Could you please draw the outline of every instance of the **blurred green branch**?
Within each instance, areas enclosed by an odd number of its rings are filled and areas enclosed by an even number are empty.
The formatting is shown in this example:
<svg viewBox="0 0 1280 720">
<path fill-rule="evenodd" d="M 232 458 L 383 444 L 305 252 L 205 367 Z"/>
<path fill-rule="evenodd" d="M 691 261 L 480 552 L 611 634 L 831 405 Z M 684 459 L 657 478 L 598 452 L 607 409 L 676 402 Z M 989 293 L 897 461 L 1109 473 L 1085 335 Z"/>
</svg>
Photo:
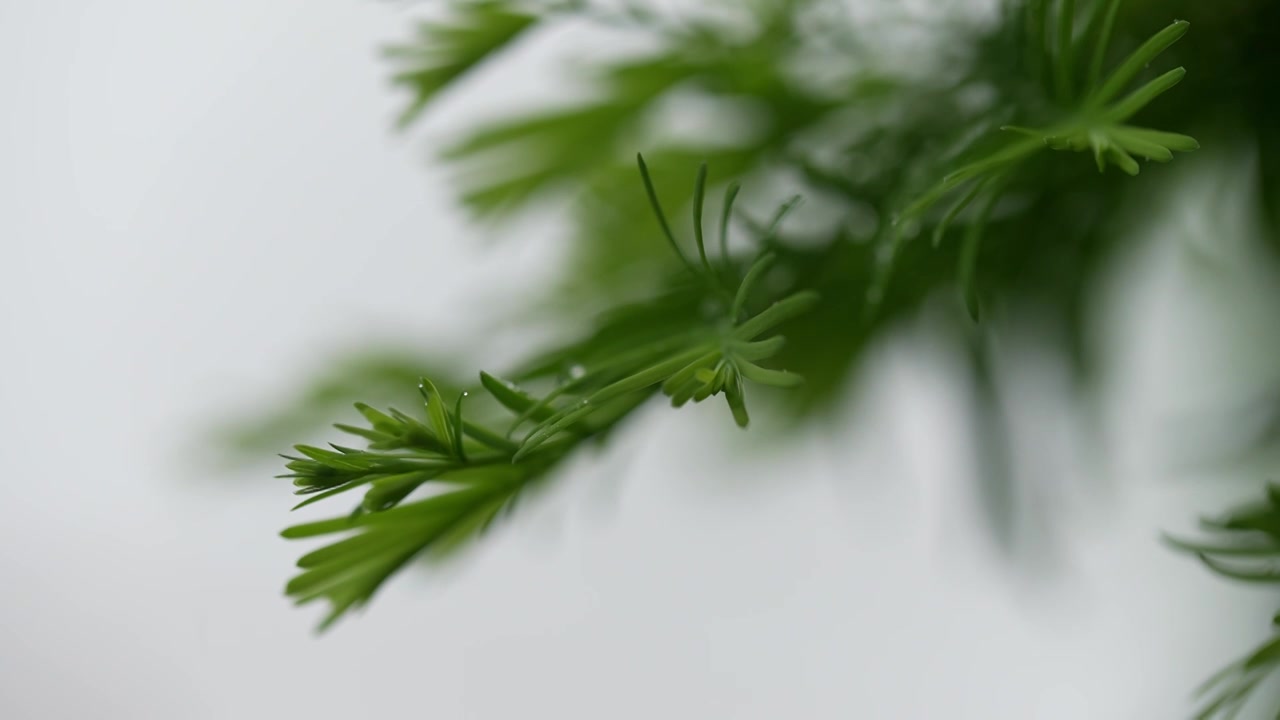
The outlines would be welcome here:
<svg viewBox="0 0 1280 720">
<path fill-rule="evenodd" d="M 288 474 L 311 502 L 361 487 L 365 493 L 353 514 L 289 529 L 290 538 L 344 532 L 347 537 L 303 557 L 288 592 L 302 601 L 326 598 L 332 620 L 365 601 L 410 558 L 476 536 L 583 443 L 603 439 L 659 388 L 678 405 L 723 393 L 738 424 L 746 425 L 743 380 L 784 387 L 796 417 L 812 417 L 835 396 L 875 341 L 940 293 L 955 292 L 951 321 L 968 338 L 977 400 L 974 443 L 998 446 L 993 397 L 998 380 L 983 351 L 987 328 L 975 321 L 992 313 L 1034 306 L 1062 339 L 1059 347 L 1083 384 L 1094 365 L 1084 323 L 1091 287 L 1125 240 L 1115 221 L 1131 210 L 1142 160 L 1163 163 L 1200 145 L 1184 131 L 1219 128 L 1257 139 L 1260 183 L 1270 209 L 1280 206 L 1280 95 L 1275 86 L 1280 10 L 1270 1 L 1004 0 L 992 16 L 925 23 L 905 12 L 881 23 L 855 24 L 839 0 L 762 0 L 710 3 L 690 15 L 661 14 L 634 3 L 454 0 L 444 15 L 389 51 L 410 99 L 401 121 L 411 123 L 482 64 L 572 17 L 611 33 L 639 30 L 651 41 L 641 55 L 590 61 L 591 98 L 574 105 L 508 117 L 470 129 L 441 155 L 458 172 L 461 201 L 479 217 L 506 219 L 555 195 L 574 197 L 573 259 L 551 296 L 590 308 L 617 306 L 576 341 L 552 348 L 507 373 L 519 386 L 489 375 L 454 391 L 423 383 L 425 417 L 360 408 L 369 425 L 342 428 L 369 441 L 368 449 L 299 447 Z M 416 385 L 413 363 L 345 369 L 308 401 L 265 426 L 279 429 L 329 413 L 329 399 L 356 394 L 343 376 L 404 388 Z M 1234 669 L 1202 714 L 1230 716 L 1273 662 L 1274 642 Z M 796 203 L 787 203 L 772 222 L 753 219 L 751 190 L 781 187 L 805 197 L 813 211 L 780 222 Z M 1219 573 L 1261 575 L 1217 560 L 1242 549 L 1272 554 L 1270 529 L 1221 527 L 1266 536 L 1262 545 L 1195 546 Z M 881 37 L 904 29 L 929 33 L 910 53 L 891 54 Z M 997 457 L 986 469 L 996 496 L 1010 484 Z M 669 218 L 687 210 L 695 223 L 690 235 L 678 237 Z M 720 226 L 709 244 L 703 223 L 709 197 Z M 1048 151 L 1090 152 L 1101 175 L 1075 158 Z M 630 156 L 646 148 L 640 193 Z M 751 243 L 729 243 L 729 227 L 747 227 Z M 677 121 L 693 115 L 710 126 L 691 131 Z M 246 435 L 273 444 L 277 436 L 259 427 Z M 992 525 L 1009 504 L 992 496 Z M 757 339 L 779 327 L 788 339 Z M 622 296 L 648 299 L 620 306 Z"/>
</svg>

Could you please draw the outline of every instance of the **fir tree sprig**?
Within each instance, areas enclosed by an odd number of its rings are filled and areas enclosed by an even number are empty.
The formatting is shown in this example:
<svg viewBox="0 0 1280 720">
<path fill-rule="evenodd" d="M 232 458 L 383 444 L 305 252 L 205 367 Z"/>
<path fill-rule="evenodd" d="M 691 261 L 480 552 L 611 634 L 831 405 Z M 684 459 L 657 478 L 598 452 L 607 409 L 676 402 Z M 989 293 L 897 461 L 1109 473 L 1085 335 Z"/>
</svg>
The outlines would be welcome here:
<svg viewBox="0 0 1280 720">
<path fill-rule="evenodd" d="M 819 298 L 810 290 L 783 296 L 758 312 L 748 312 L 760 282 L 775 258 L 765 251 L 752 262 L 735 288 L 711 313 L 670 334 L 643 339 L 630 335 L 629 350 L 606 352 L 585 364 L 575 364 L 557 386 L 540 398 L 508 380 L 481 372 L 478 388 L 513 418 L 506 429 L 470 417 L 467 391 L 451 402 L 426 377 L 419 384 L 425 419 L 392 409 L 385 413 L 363 404 L 356 405 L 368 426 L 336 425 L 338 429 L 367 440 L 367 448 L 296 446 L 297 455 L 286 456 L 288 477 L 306 498 L 294 510 L 361 488 L 365 495 L 349 515 L 289 527 L 282 534 L 291 540 L 348 532 L 347 537 L 303 556 L 298 563 L 301 572 L 288 583 L 285 591 L 301 604 L 325 598 L 331 606 L 322 628 L 369 600 L 384 581 L 415 557 L 427 552 L 445 552 L 484 532 L 518 497 L 583 443 L 603 436 L 660 387 L 676 407 L 723 394 L 737 425 L 748 426 L 744 381 L 784 388 L 799 384 L 799 375 L 757 364 L 774 357 L 785 343 L 781 335 L 771 334 L 781 325 L 812 308 Z M 706 168 L 700 169 L 694 187 L 693 235 L 700 264 L 686 258 L 658 200 L 644 158 L 637 160 L 661 232 L 707 299 L 719 299 L 725 278 L 736 272 L 730 258 L 721 256 L 713 266 L 702 229 Z M 534 364 L 520 375 L 535 380 L 544 374 L 545 362 Z M 435 490 L 429 497 L 411 502 L 405 500 L 425 485 Z M 730 188 L 726 197 L 726 216 L 737 188 Z M 627 314 L 616 316 L 626 338 Z"/>
<path fill-rule="evenodd" d="M 1049 44 L 1048 4 L 1042 0 L 1031 0 L 1024 10 L 1028 18 L 1028 45 L 1042 47 L 1043 62 L 1033 65 L 1033 82 L 1041 64 L 1053 66 L 1057 100 L 1068 105 L 1057 113 L 1063 116 L 1042 130 L 1007 124 L 1000 129 L 1023 136 L 960 166 L 904 208 L 897 224 L 918 220 L 944 197 L 956 197 L 934 229 L 933 246 L 940 245 L 950 226 L 976 199 L 985 196 L 965 238 L 956 274 L 966 308 L 976 321 L 979 311 L 974 281 L 977 250 L 986 224 L 1004 186 L 1020 166 L 1042 150 L 1092 151 L 1099 173 L 1112 163 L 1131 177 L 1141 170 L 1133 155 L 1159 162 L 1171 162 L 1174 152 L 1190 152 L 1200 147 L 1191 136 L 1126 125 L 1126 121 L 1183 79 L 1186 68 L 1178 67 L 1148 82 L 1118 101 L 1114 99 L 1156 58 L 1186 34 L 1190 24 L 1179 20 L 1154 35 L 1128 56 L 1106 79 L 1097 79 L 1094 68 L 1100 68 L 1108 47 L 1117 3 L 1104 10 L 1103 3 L 1096 3 L 1093 18 L 1108 17 L 1097 29 L 1091 21 L 1080 39 L 1075 38 L 1075 2 L 1059 0 L 1056 21 L 1057 44 Z M 873 312 L 883 294 L 904 238 L 900 227 L 887 233 L 887 248 L 879 275 L 869 294 Z M 1075 101 L 1078 58 L 1073 51 L 1089 42 L 1095 49 L 1082 99 Z"/>
<path fill-rule="evenodd" d="M 1280 585 L 1280 485 L 1269 484 L 1265 499 L 1249 503 L 1230 511 L 1224 517 L 1202 519 L 1201 526 L 1208 536 L 1201 540 L 1189 540 L 1166 535 L 1166 542 L 1177 550 L 1195 554 L 1212 572 L 1231 580 L 1253 584 Z M 1271 639 L 1209 679 L 1197 692 L 1205 701 L 1197 719 L 1234 718 L 1243 708 L 1258 685 L 1269 676 L 1280 670 L 1280 612 L 1273 621 L 1274 631 Z"/>
<path fill-rule="evenodd" d="M 368 426 L 341 428 L 368 440 L 369 448 L 300 448 L 289 467 L 306 504 L 359 488 L 366 494 L 352 515 L 288 530 L 291 536 L 346 532 L 350 536 L 305 557 L 289 592 L 300 600 L 329 599 L 333 618 L 364 602 L 411 557 L 453 547 L 483 530 L 586 441 L 603 438 L 636 407 L 661 390 L 677 405 L 723 393 L 736 420 L 744 422 L 743 380 L 790 386 L 797 377 L 756 364 L 785 365 L 807 378 L 797 393 L 811 407 L 836 393 L 876 336 L 940 291 L 956 290 L 974 320 L 985 302 L 1036 304 L 1061 328 L 1078 372 L 1084 373 L 1083 307 L 1101 262 L 1122 240 L 1106 226 L 1122 208 L 1120 186 L 1141 169 L 1140 160 L 1165 162 L 1199 144 L 1176 131 L 1220 121 L 1223 106 L 1239 112 L 1245 135 L 1257 134 L 1263 185 L 1273 190 L 1280 175 L 1280 93 L 1274 93 L 1276 5 L 1265 0 L 1233 0 L 1230 13 L 1196 0 L 1125 4 L 1122 0 L 1008 0 L 998 23 L 948 28 L 948 60 L 930 72 L 907 72 L 868 53 L 859 28 L 825 21 L 819 34 L 805 31 L 805 21 L 825 0 L 769 0 L 723 4 L 725 20 L 667 21 L 626 1 L 616 13 L 587 0 L 453 0 L 446 20 L 425 25 L 416 38 L 392 52 L 412 97 L 402 121 L 413 120 L 473 69 L 560 16 L 652 31 L 651 53 L 594 64 L 594 96 L 584 103 L 482 125 L 451 146 L 444 158 L 462 170 L 462 200 L 479 215 L 497 217 L 531 205 L 549 193 L 571 189 L 580 197 L 571 290 L 598 306 L 618 298 L 619 279 L 636 267 L 656 267 L 644 301 L 616 309 L 580 340 L 552 350 L 509 373 L 514 383 L 483 373 L 466 400 L 424 383 L 422 417 L 361 407 Z M 756 231 L 762 252 L 748 262 L 708 253 L 702 218 L 706 196 L 718 186 L 700 169 L 692 196 L 694 254 L 684 252 L 662 209 L 690 199 L 681 178 L 708 158 L 724 176 L 753 181 L 789 174 L 841 211 L 840 225 L 817 241 L 739 216 Z M 1235 540 L 1203 545 L 1181 542 L 1222 575 L 1271 583 L 1275 533 L 1255 524 L 1275 521 L 1273 500 L 1207 529 Z M 749 100 L 749 132 L 681 142 L 662 134 L 661 111 L 681 93 L 719 104 Z M 1214 679 L 1201 717 L 1230 716 L 1275 664 L 1274 639 Z M 1186 75 L 1179 66 L 1139 83 L 1143 70 L 1185 36 L 1188 24 L 1177 20 L 1144 41 L 1141 35 L 1182 14 L 1223 39 L 1201 46 L 1190 85 L 1213 69 L 1219 76 L 1170 94 Z M 636 192 L 629 154 L 637 145 L 651 148 L 645 193 Z M 811 310 L 786 325 L 787 342 L 754 334 L 793 310 Z M 784 291 L 758 280 L 772 262 L 792 279 Z M 796 67 L 854 68 L 818 82 Z M 1090 152 L 1102 178 L 1083 162 L 1044 151 Z M 721 221 L 728 229 L 736 189 L 728 186 Z M 1136 48 L 1106 73 L 1114 49 Z M 672 254 L 654 241 L 651 211 Z M 964 99 L 974 87 L 991 95 L 979 103 Z M 993 380 L 985 369 L 978 387 L 988 393 Z M 922 229 L 933 243 L 912 242 Z"/>
<path fill-rule="evenodd" d="M 1187 21 L 1176 21 L 1134 51 L 1104 80 L 1091 80 L 1083 98 L 1062 112 L 1063 117 L 1043 130 L 1008 124 L 1001 129 L 1027 137 L 1005 145 L 952 171 L 903 210 L 902 217 L 908 219 L 917 217 L 945 196 L 965 186 L 973 187 L 1013 168 L 1042 149 L 1069 150 L 1093 150 L 1098 170 L 1102 173 L 1108 163 L 1115 164 L 1128 174 L 1137 176 L 1139 169 L 1129 152 L 1154 161 L 1166 162 L 1172 159 L 1172 151 L 1187 152 L 1200 147 L 1193 138 L 1181 134 L 1131 127 L 1123 123 L 1182 80 L 1186 73 L 1185 67 L 1175 68 L 1150 81 L 1117 102 L 1112 102 L 1151 62 L 1185 35 L 1189 27 Z M 1069 69 L 1077 60 L 1060 51 L 1055 59 L 1062 69 L 1060 82 L 1070 85 L 1072 75 Z M 1076 43 L 1069 38 L 1075 17 L 1063 14 L 1058 20 L 1063 32 L 1062 47 L 1072 47 Z M 1104 58 L 1108 32 L 1097 39 L 1097 58 Z M 966 193 L 957 203 L 961 210 L 973 197 Z M 1060 6 L 1067 14 L 1074 3 L 1062 2 Z M 958 210 L 954 206 L 945 218 L 950 221 Z M 1035 13 L 1034 5 L 1043 3 L 1033 2 L 1028 12 Z"/>
<path fill-rule="evenodd" d="M 538 398 L 488 374 L 475 386 L 513 415 L 506 430 L 464 418 L 461 396 L 451 407 L 428 382 L 423 384 L 427 423 L 397 411 L 386 415 L 361 406 L 371 428 L 340 427 L 371 441 L 368 450 L 301 448 L 290 462 L 291 477 L 312 502 L 360 487 L 366 496 L 352 516 L 289 530 L 290 535 L 358 531 L 345 548 L 385 547 L 381 560 L 343 552 L 306 557 L 308 565 L 325 560 L 325 568 L 309 567 L 289 588 L 301 600 L 329 597 L 337 617 L 350 606 L 364 602 L 390 573 L 456 526 L 482 530 L 497 512 L 586 438 L 603 434 L 658 387 L 678 406 L 723 394 L 738 425 L 747 425 L 743 381 L 786 387 L 796 385 L 798 375 L 759 366 L 782 350 L 781 338 L 758 338 L 816 305 L 816 295 L 806 290 L 781 298 L 756 314 L 745 312 L 762 275 L 787 248 L 777 229 L 791 202 L 760 233 L 765 249 L 738 280 L 725 241 L 737 186 L 727 186 L 721 219 L 720 256 L 714 264 L 707 250 L 702 216 L 709 182 L 705 165 L 699 169 L 692 194 L 694 259 L 686 255 L 672 230 L 653 176 L 640 158 L 645 202 L 685 276 L 674 290 L 621 311 L 595 335 L 529 363 L 515 379 L 534 382 L 559 374 L 559 381 Z M 765 145 L 717 158 L 733 170 L 747 170 L 773 142 L 786 142 L 800 128 L 837 106 L 798 90 L 771 59 L 794 43 L 794 17 L 810 3 L 752 8 L 759 30 L 753 38 L 732 40 L 705 23 L 662 30 L 674 54 L 626 61 L 605 71 L 607 93 L 600 102 L 481 129 L 450 151 L 452 159 L 519 154 L 535 160 L 512 177 L 469 192 L 468 203 L 489 212 L 522 206 L 550 183 L 596 174 L 602 156 L 652 104 L 681 82 L 712 77 L 728 92 L 765 93 L 798 124 L 781 126 Z M 405 117 L 412 120 L 442 90 L 554 12 L 580 12 L 589 6 L 570 2 L 535 11 L 501 0 L 456 3 L 450 21 L 424 26 L 419 42 L 394 53 L 412 67 L 398 79 L 414 88 L 415 97 Z M 964 191 L 933 231 L 936 246 L 971 205 L 977 208 L 958 254 L 957 277 L 970 313 L 977 317 L 976 277 L 984 229 L 1019 164 L 1063 135 L 1068 148 L 1074 135 L 1060 133 L 1018 141 L 954 170 L 880 231 L 893 237 L 893 253 L 881 253 L 870 279 L 866 308 L 873 313 L 885 297 L 903 219 L 921 218 L 935 201 L 959 189 Z M 1053 20 L 1045 3 L 1035 0 L 1025 9 L 1045 75 L 1028 78 L 1069 107 L 1060 112 L 1079 124 L 1085 109 L 1116 124 L 1168 87 L 1159 79 L 1118 104 L 1107 104 L 1144 64 L 1179 37 L 1185 23 L 1158 35 L 1105 79 L 1080 86 L 1075 78 L 1092 76 L 1083 65 L 1085 38 L 1073 37 L 1074 3 L 1061 3 Z M 444 485 L 459 478 L 477 479 L 490 495 L 464 482 L 461 496 L 417 501 L 440 531 L 416 533 L 419 543 L 391 542 L 381 519 L 420 487 Z M 873 186 L 836 179 L 835 186 L 892 209 L 909 183 L 901 177 Z M 1093 63 L 1104 54 L 1115 10 L 1094 9 L 1093 31 Z M 356 581 L 315 584 L 338 573 L 338 562 L 366 562 Z M 1171 135 L 1132 137 L 1122 128 L 1126 142 L 1169 140 Z M 824 174 L 800 158 L 806 176 L 826 182 Z M 827 260 L 824 274 L 848 261 Z M 742 75 L 742 63 L 764 74 Z M 370 534 L 388 541 L 356 540 Z M 440 516 L 436 507 L 457 510 Z M 840 258 L 843 244 L 831 245 Z"/>
</svg>

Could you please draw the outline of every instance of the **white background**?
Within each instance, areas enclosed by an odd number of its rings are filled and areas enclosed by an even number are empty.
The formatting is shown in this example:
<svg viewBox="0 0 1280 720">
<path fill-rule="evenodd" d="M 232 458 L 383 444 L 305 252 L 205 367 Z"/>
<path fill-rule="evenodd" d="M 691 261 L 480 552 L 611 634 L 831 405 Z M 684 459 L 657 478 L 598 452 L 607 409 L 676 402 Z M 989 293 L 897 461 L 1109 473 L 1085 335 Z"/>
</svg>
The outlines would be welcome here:
<svg viewBox="0 0 1280 720">
<path fill-rule="evenodd" d="M 723 407 L 650 413 L 606 455 L 584 460 L 565 482 L 456 567 L 399 576 L 366 612 L 320 638 L 311 633 L 318 609 L 294 610 L 280 593 L 299 549 L 277 538 L 291 500 L 271 463 L 231 476 L 200 446 L 206 425 L 226 409 L 268 406 L 340 348 L 360 341 L 465 336 L 461 322 L 555 264 L 545 245 L 484 241 L 453 209 L 445 177 L 424 162 L 432 134 L 397 136 L 389 128 L 399 104 L 374 49 L 409 31 L 404 9 L 361 0 L 186 3 L 151 0 L 0 2 L 0 486 L 0 717 L 9 718 L 828 718 L 1168 718 L 1185 716 L 1192 686 L 1263 633 L 1271 597 L 1223 584 L 1157 544 L 1157 534 L 1225 501 L 1221 490 L 1171 479 L 1159 453 L 1165 392 L 1215 362 L 1195 351 L 1216 341 L 1179 252 L 1155 248 L 1145 280 L 1129 288 L 1132 310 L 1110 324 L 1123 343 L 1102 414 L 1112 453 L 1098 465 L 1108 481 L 1065 472 L 1050 490 L 1043 552 L 999 558 L 973 518 L 954 385 L 923 339 L 911 335 L 881 353 L 866 403 L 777 451 L 761 452 L 727 430 Z M 518 67 L 472 101 L 454 101 L 445 112 L 464 118 L 506 86 L 527 96 L 548 79 Z M 1227 268 L 1242 288 L 1260 276 L 1245 263 Z"/>
</svg>

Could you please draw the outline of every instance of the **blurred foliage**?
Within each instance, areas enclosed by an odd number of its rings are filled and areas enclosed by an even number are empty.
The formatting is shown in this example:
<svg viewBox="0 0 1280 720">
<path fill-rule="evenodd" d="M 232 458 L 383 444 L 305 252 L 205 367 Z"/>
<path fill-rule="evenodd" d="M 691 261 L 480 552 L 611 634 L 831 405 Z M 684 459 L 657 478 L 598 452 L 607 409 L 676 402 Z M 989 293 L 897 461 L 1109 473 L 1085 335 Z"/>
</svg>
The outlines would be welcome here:
<svg viewBox="0 0 1280 720">
<path fill-rule="evenodd" d="M 591 95 L 576 104 L 513 114 L 468 130 L 441 153 L 457 175 L 461 200 L 478 218 L 510 219 L 557 196 L 573 198 L 572 260 L 548 298 L 567 316 L 640 298 L 600 317 L 580 337 L 518 366 L 511 379 L 540 386 L 536 396 L 491 378 L 469 388 L 517 417 L 508 430 L 462 421 L 463 405 L 442 402 L 453 391 L 427 392 L 426 419 L 364 411 L 371 428 L 345 428 L 372 441 L 369 450 L 300 448 L 289 473 L 304 491 L 324 494 L 367 485 L 355 514 L 289 531 L 291 535 L 354 533 L 304 559 L 289 592 L 301 599 L 328 598 L 335 616 L 366 601 L 388 576 L 419 552 L 474 536 L 583 440 L 602 436 L 660 387 L 679 401 L 724 393 L 742 425 L 741 378 L 791 386 L 796 376 L 753 365 L 756 356 L 806 379 L 785 395 L 796 418 L 816 418 L 856 371 L 870 345 L 939 296 L 951 296 L 949 323 L 962 344 L 974 391 L 973 444 L 982 448 L 992 528 L 1003 535 L 1013 486 L 985 317 L 1033 311 L 1084 389 L 1098 365 L 1084 318 L 1099 276 L 1130 239 L 1123 226 L 1142 206 L 1160 164 L 1200 146 L 1254 144 L 1270 248 L 1280 247 L 1280 4 L 1270 0 L 1002 0 L 919 9 L 887 1 L 869 14 L 842 0 L 723 0 L 676 13 L 632 2 L 459 0 L 390 52 L 410 97 L 404 121 L 419 117 L 482 62 L 501 68 L 505 50 L 565 22 L 643 42 L 644 51 L 579 63 Z M 408 386 L 411 365 L 344 370 L 301 406 L 245 435 L 272 444 L 280 431 L 329 414 L 328 401 L 364 383 Z M 776 326 L 788 340 L 762 349 L 734 327 L 798 296 L 807 307 Z M 1235 698 L 1209 707 L 1203 717 L 1227 716 L 1270 662 L 1254 659 L 1242 665 L 1246 682 L 1226 688 Z M 709 254 L 702 222 L 708 213 L 749 236 Z M 794 201 L 772 216 L 760 214 L 794 193 L 806 199 L 805 212 L 782 222 Z M 674 233 L 664 209 L 695 218 L 691 233 Z M 649 159 L 640 183 L 630 159 L 638 149 Z M 401 504 L 419 489 L 430 497 Z"/>
<path fill-rule="evenodd" d="M 453 16 L 450 22 L 423 22 L 419 28 L 415 42 L 386 49 L 387 56 L 406 68 L 394 76 L 394 82 L 412 89 L 416 100 L 401 115 L 401 125 L 413 122 L 436 96 L 476 66 L 511 42 L 536 21 L 536 16 L 520 12 L 512 4 L 499 0 L 484 0 L 477 2 L 456 2 L 452 4 Z"/>
<path fill-rule="evenodd" d="M 1241 506 L 1220 518 L 1206 518 L 1201 522 L 1208 538 L 1194 541 L 1170 537 L 1165 538 L 1174 548 L 1193 553 L 1212 571 L 1227 578 L 1246 583 L 1272 585 L 1280 584 L 1280 485 L 1269 485 L 1266 499 Z M 1199 691 L 1205 698 L 1200 718 L 1233 717 L 1243 709 L 1256 688 L 1280 667 L 1280 634 L 1275 634 L 1271 639 L 1206 682 Z M 1273 624 L 1280 629 L 1280 614 L 1276 614 Z"/>
</svg>

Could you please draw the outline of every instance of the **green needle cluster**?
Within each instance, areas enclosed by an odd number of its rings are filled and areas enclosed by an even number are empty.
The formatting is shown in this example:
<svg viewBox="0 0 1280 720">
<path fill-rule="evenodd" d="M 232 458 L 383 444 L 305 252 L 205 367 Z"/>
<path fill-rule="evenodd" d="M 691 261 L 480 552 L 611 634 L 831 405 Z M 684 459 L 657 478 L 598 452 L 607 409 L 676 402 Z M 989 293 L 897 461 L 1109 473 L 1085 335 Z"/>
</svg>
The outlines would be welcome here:
<svg viewBox="0 0 1280 720">
<path fill-rule="evenodd" d="M 400 121 L 409 125 L 485 66 L 501 71 L 509 51 L 566 23 L 639 39 L 636 52 L 576 64 L 576 101 L 481 122 L 440 147 L 464 206 L 478 218 L 501 223 L 553 202 L 572 219 L 563 276 L 531 297 L 581 330 L 502 374 L 475 373 L 472 364 L 423 357 L 420 373 L 376 356 L 325 382 L 312 405 L 282 415 L 290 433 L 362 386 L 381 404 L 400 384 L 415 413 L 356 405 L 364 423 L 337 425 L 366 446 L 298 447 L 286 466 L 304 507 L 359 490 L 361 499 L 336 518 L 289 527 L 285 537 L 331 540 L 302 558 L 287 593 L 300 602 L 328 601 L 326 625 L 367 602 L 388 579 L 416 558 L 444 554 L 479 536 L 583 446 L 603 444 L 637 408 L 662 393 L 676 408 L 722 396 L 736 425 L 748 426 L 747 386 L 781 387 L 775 409 L 798 421 L 821 417 L 878 341 L 928 307 L 945 309 L 946 334 L 973 395 L 971 429 L 990 527 L 1008 527 L 1010 434 L 1001 415 L 988 317 L 1032 308 L 1055 339 L 1047 344 L 1084 388 L 1098 369 L 1086 322 L 1093 289 L 1125 242 L 1124 215 L 1150 187 L 1142 162 L 1166 163 L 1201 146 L 1187 131 L 1218 147 L 1247 140 L 1257 152 L 1257 186 L 1272 252 L 1280 256 L 1280 73 L 1280 4 L 1267 0 L 1002 0 L 994 17 L 971 22 L 939 11 L 936 24 L 898 12 L 883 24 L 855 22 L 843 0 L 715 0 L 684 14 L 630 0 L 452 0 L 388 55 L 410 99 Z M 1268 500 L 1206 525 L 1211 542 L 1172 541 L 1230 579 L 1274 583 L 1280 551 L 1276 492 Z M 1280 641 L 1274 638 L 1209 684 L 1201 718 L 1231 717 L 1280 663 Z M 883 42 L 897 22 L 913 32 L 912 53 L 891 55 Z M 671 119 L 691 105 L 710 130 L 690 131 Z M 769 215 L 776 202 L 740 190 L 782 188 L 793 198 Z M 689 233 L 676 233 L 668 208 L 692 220 Z M 731 229 L 744 229 L 746 242 L 730 243 Z M 705 228 L 707 215 L 718 219 L 717 235 Z M 585 319 L 578 308 L 610 309 Z M 1063 153 L 1090 153 L 1091 164 Z"/>
</svg>

